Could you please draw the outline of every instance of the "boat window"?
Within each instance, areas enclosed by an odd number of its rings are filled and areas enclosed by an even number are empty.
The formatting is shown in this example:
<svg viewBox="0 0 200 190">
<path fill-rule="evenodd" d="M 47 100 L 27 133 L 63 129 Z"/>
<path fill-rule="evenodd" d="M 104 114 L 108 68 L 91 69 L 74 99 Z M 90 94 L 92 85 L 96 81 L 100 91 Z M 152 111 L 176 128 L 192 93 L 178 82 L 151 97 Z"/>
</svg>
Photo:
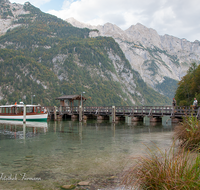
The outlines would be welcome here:
<svg viewBox="0 0 200 190">
<path fill-rule="evenodd" d="M 37 112 L 37 113 L 41 113 L 41 107 L 39 106 L 36 108 Z"/>
<path fill-rule="evenodd" d="M 26 111 L 27 113 L 31 113 L 34 112 L 34 107 L 26 107 Z"/>
<path fill-rule="evenodd" d="M 22 107 L 18 107 L 17 109 L 17 113 L 23 113 L 23 108 Z"/>
<path fill-rule="evenodd" d="M 14 114 L 15 112 L 15 107 L 12 107 L 11 109 L 11 113 Z"/>
</svg>

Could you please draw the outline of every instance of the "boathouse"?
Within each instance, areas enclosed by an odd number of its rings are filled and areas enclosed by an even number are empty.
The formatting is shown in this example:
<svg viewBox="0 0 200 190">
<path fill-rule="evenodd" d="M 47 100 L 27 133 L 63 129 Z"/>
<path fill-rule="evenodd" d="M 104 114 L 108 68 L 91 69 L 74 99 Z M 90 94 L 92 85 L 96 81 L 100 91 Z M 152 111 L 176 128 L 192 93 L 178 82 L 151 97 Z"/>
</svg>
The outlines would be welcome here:
<svg viewBox="0 0 200 190">
<path fill-rule="evenodd" d="M 60 106 L 65 106 L 74 107 L 74 101 L 76 100 L 78 101 L 78 105 L 81 105 L 81 99 L 82 101 L 82 105 L 86 100 L 86 98 L 80 95 L 63 95 L 63 96 L 55 98 L 56 100 L 60 100 Z"/>
<path fill-rule="evenodd" d="M 55 98 L 56 100 L 60 100 L 60 108 L 58 116 L 57 117 L 57 112 L 55 108 L 54 111 L 54 118 L 62 118 L 63 116 L 66 117 L 67 115 L 71 115 L 71 118 L 77 118 L 78 114 L 79 116 L 79 120 L 82 121 L 82 110 L 83 104 L 86 100 L 86 98 L 82 96 L 82 94 L 80 95 L 64 95 L 60 97 Z M 75 100 L 78 101 L 78 105 L 74 106 L 74 102 Z M 81 106 L 81 110 L 79 110 L 79 106 Z"/>
</svg>

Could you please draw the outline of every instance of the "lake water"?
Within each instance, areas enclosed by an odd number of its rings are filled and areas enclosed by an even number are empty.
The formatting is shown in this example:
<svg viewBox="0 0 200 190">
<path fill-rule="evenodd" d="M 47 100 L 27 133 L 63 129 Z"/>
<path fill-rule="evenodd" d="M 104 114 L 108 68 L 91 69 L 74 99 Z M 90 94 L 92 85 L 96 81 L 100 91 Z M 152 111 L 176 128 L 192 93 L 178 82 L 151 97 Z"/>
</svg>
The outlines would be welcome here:
<svg viewBox="0 0 200 190">
<path fill-rule="evenodd" d="M 64 120 L 66 121 L 48 121 L 47 123 L 27 122 L 26 126 L 21 123 L 0 122 L 0 189 L 59 189 L 63 185 L 75 183 L 79 181 L 89 181 L 94 185 L 87 189 L 95 189 L 95 185 L 99 183 L 98 189 L 106 189 L 106 179 L 112 176 L 116 176 L 130 166 L 132 162 L 132 157 L 137 155 L 144 154 L 147 149 L 146 145 L 151 146 L 153 143 L 164 149 L 168 148 L 172 143 L 173 127 L 170 123 L 166 125 L 167 118 L 164 119 L 162 123 L 150 124 L 146 117 L 144 123 L 137 123 L 121 122 L 114 124 L 108 121 L 99 122 L 95 120 L 89 120 L 83 124 L 76 121 Z"/>
</svg>

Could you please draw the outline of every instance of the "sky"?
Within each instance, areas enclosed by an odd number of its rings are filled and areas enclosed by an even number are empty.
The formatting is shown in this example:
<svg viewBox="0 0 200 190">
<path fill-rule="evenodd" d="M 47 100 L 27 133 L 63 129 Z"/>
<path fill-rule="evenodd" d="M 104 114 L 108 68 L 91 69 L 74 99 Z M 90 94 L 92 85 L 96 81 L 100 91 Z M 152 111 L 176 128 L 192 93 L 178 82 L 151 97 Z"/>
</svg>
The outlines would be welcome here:
<svg viewBox="0 0 200 190">
<path fill-rule="evenodd" d="M 38 8 L 42 11 L 56 16 L 65 20 L 66 19 L 72 17 L 81 22 L 93 25 L 102 25 L 106 23 L 111 23 L 116 25 L 124 30 L 128 29 L 131 25 L 135 25 L 139 23 L 149 28 L 155 29 L 158 33 L 160 35 L 168 34 L 177 37 L 181 39 L 184 38 L 190 41 L 200 40 L 200 1 L 198 0 L 29 0 L 30 3 Z M 10 0 L 11 3 L 17 3 L 24 4 L 28 0 Z"/>
</svg>

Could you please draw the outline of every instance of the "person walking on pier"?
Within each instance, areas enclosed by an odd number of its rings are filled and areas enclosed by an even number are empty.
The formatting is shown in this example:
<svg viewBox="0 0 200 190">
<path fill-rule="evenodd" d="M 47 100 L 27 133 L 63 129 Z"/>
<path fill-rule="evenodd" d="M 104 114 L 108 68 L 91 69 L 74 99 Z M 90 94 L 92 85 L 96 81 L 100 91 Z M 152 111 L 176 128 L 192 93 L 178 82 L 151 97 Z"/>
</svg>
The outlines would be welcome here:
<svg viewBox="0 0 200 190">
<path fill-rule="evenodd" d="M 197 109 L 198 105 L 198 102 L 195 97 L 194 100 L 193 105 L 194 109 Z"/>
</svg>

